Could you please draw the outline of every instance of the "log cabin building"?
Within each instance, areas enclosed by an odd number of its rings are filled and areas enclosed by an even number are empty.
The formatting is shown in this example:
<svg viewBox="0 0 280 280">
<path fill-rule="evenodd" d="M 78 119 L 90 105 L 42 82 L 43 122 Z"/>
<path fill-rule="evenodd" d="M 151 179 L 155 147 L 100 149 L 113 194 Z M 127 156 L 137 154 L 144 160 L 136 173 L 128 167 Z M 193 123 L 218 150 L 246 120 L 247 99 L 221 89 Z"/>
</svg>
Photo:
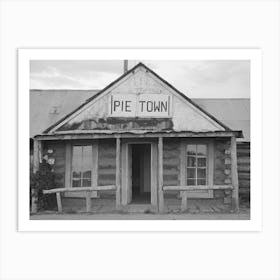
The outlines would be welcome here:
<svg viewBox="0 0 280 280">
<path fill-rule="evenodd" d="M 54 172 L 61 174 L 60 188 L 45 191 L 45 194 L 55 192 L 57 196 L 58 210 L 62 212 L 61 199 L 74 198 L 86 199 L 87 211 L 91 211 L 92 197 L 97 199 L 105 195 L 114 197 L 117 209 L 132 209 L 126 207 L 141 204 L 149 206 L 153 211 L 164 212 L 165 198 L 168 194 L 174 195 L 181 200 L 181 209 L 186 211 L 188 198 L 221 199 L 226 204 L 230 204 L 233 209 L 238 210 L 241 184 L 246 193 L 250 185 L 249 133 L 250 129 L 249 110 L 250 103 L 238 100 L 218 100 L 212 99 L 192 100 L 178 90 L 142 63 L 139 63 L 110 84 L 101 91 L 70 91 L 49 91 L 31 90 L 31 148 L 33 156 L 33 171 L 37 172 L 40 162 L 44 159 L 53 166 Z M 240 164 L 246 164 L 245 169 L 239 170 Z M 48 115 L 47 120 L 42 121 L 43 115 Z M 248 176 L 240 176 L 244 170 Z M 240 114 L 249 116 L 239 119 Z M 34 204 L 32 211 L 37 211 Z M 239 162 L 239 154 L 243 160 Z M 33 106 L 38 107 L 32 111 Z"/>
</svg>

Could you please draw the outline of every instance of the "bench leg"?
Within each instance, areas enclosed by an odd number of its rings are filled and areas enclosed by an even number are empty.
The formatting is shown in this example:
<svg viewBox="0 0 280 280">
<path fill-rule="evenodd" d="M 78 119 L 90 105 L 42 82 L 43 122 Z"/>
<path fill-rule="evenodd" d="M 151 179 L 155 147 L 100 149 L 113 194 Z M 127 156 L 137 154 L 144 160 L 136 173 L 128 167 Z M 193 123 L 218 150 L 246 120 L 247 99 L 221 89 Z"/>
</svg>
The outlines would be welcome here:
<svg viewBox="0 0 280 280">
<path fill-rule="evenodd" d="M 58 212 L 62 212 L 62 209 L 61 196 L 59 192 L 56 193 L 57 202 Z"/>
<path fill-rule="evenodd" d="M 91 194 L 92 193 L 88 192 L 86 194 L 86 212 L 90 212 L 91 210 Z"/>
<path fill-rule="evenodd" d="M 182 191 L 182 198 L 181 211 L 186 211 L 187 209 L 187 191 Z"/>
</svg>

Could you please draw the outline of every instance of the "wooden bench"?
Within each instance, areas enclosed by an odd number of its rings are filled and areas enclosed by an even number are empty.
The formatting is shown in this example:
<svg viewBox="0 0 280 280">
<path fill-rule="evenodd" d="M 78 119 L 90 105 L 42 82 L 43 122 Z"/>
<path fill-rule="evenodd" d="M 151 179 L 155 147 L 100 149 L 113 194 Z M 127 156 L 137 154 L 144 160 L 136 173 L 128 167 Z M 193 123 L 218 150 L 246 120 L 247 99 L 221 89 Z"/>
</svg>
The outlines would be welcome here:
<svg viewBox="0 0 280 280">
<path fill-rule="evenodd" d="M 162 196 L 164 193 L 164 191 L 180 191 L 182 194 L 181 211 L 186 211 L 187 209 L 187 203 L 188 195 L 188 191 L 203 190 L 233 190 L 233 186 L 231 185 L 214 185 L 212 186 L 164 186 L 162 187 L 163 191 Z M 164 209 L 164 205 L 161 205 L 160 209 Z M 164 203 L 164 199 L 161 199 L 162 203 Z"/>
<path fill-rule="evenodd" d="M 91 192 L 94 191 L 102 191 L 117 190 L 117 187 L 114 185 L 108 185 L 104 186 L 87 187 L 67 188 L 56 188 L 47 190 L 43 190 L 43 194 L 49 194 L 56 193 L 56 197 L 57 201 L 58 212 L 62 212 L 61 193 L 66 192 L 85 192 L 86 196 L 86 212 L 90 212 L 91 210 Z"/>
</svg>

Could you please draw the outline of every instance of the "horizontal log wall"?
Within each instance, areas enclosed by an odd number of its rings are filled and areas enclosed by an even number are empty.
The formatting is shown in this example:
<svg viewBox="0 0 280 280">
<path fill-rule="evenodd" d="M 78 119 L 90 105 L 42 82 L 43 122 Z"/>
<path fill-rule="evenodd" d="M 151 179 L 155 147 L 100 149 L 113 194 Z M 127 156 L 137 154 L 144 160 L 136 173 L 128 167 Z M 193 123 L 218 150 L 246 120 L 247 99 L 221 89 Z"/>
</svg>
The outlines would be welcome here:
<svg viewBox="0 0 280 280">
<path fill-rule="evenodd" d="M 98 156 L 98 185 L 102 186 L 107 185 L 115 185 L 116 176 L 116 144 L 114 139 L 103 140 L 99 141 Z M 168 186 L 180 186 L 180 142 L 173 139 L 165 139 L 163 142 L 163 185 Z M 230 161 L 228 161 L 231 155 L 226 152 L 230 150 L 230 141 L 223 139 L 216 139 L 214 142 L 214 185 L 231 185 L 231 173 L 227 174 L 226 170 L 230 170 Z M 239 180 L 239 196 L 248 199 L 250 196 L 250 143 L 237 143 L 238 178 Z M 64 188 L 65 174 L 65 141 L 43 141 L 43 157 L 47 155 L 49 159 L 54 159 L 54 164 L 53 166 L 54 172 L 60 175 L 59 185 Z M 214 197 L 224 197 L 225 195 L 224 190 L 214 190 Z"/>
<path fill-rule="evenodd" d="M 65 142 L 61 141 L 46 141 L 42 143 L 43 147 L 43 158 L 44 158 L 51 163 L 54 161 L 53 168 L 54 172 L 60 175 L 58 181 L 57 179 L 59 187 L 64 187 L 65 183 Z"/>
<path fill-rule="evenodd" d="M 250 143 L 248 142 L 245 142 L 241 143 L 237 143 L 237 161 L 238 169 L 239 189 L 239 197 L 246 199 L 250 199 Z"/>
<path fill-rule="evenodd" d="M 180 142 L 181 141 L 172 139 L 170 140 L 164 140 L 163 143 L 163 185 L 176 186 L 180 185 Z"/>
<path fill-rule="evenodd" d="M 107 185 L 115 185 L 116 181 L 116 141 L 117 140 L 114 139 L 110 140 L 105 140 L 99 141 L 98 148 L 98 185 L 102 186 Z"/>
</svg>

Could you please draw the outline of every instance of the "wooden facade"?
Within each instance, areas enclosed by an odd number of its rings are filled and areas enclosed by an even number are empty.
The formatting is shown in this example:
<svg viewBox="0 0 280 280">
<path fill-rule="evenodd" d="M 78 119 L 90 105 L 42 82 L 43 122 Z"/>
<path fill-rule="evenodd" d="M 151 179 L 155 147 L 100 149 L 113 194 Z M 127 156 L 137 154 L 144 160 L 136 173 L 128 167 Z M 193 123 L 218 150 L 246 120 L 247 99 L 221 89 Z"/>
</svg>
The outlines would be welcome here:
<svg viewBox="0 0 280 280">
<path fill-rule="evenodd" d="M 43 134 L 35 136 L 34 147 L 34 172 L 38 169 L 39 162 L 45 159 L 53 165 L 54 172 L 61 174 L 60 185 L 59 189 L 45 191 L 45 193 L 57 192 L 58 211 L 61 211 L 61 192 L 64 197 L 82 197 L 86 199 L 87 211 L 91 210 L 91 198 L 98 198 L 104 194 L 114 196 L 116 200 L 116 208 L 120 209 L 134 203 L 134 198 L 145 198 L 145 203 L 150 205 L 155 211 L 164 212 L 165 198 L 168 194 L 175 194 L 182 202 L 182 211 L 186 211 L 188 198 L 223 199 L 224 203 L 231 204 L 234 209 L 238 209 L 239 185 L 238 179 L 236 138 L 242 136 L 242 131 L 233 131 L 197 105 L 144 65 L 140 63 L 74 111 L 50 127 Z"/>
</svg>

